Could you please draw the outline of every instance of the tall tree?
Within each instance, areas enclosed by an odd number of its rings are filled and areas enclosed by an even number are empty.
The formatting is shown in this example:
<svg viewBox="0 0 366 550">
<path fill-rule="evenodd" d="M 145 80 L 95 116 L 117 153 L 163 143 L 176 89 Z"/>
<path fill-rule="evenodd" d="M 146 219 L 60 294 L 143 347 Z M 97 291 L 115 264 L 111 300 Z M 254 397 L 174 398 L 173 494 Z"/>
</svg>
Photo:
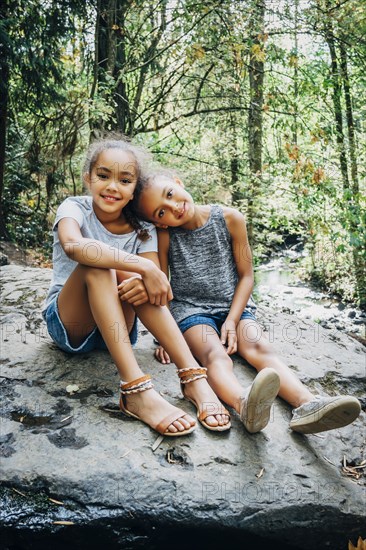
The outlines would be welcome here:
<svg viewBox="0 0 366 550">
<path fill-rule="evenodd" d="M 325 37 L 329 48 L 331 61 L 332 91 L 336 129 L 336 134 L 343 185 L 343 200 L 345 204 L 344 217 L 345 224 L 350 236 L 350 242 L 352 251 L 353 263 L 360 305 L 366 307 L 366 259 L 362 239 L 357 235 L 362 229 L 362 222 L 359 198 L 359 188 L 357 170 L 353 116 L 350 85 L 347 63 L 347 57 L 344 43 L 336 35 L 336 30 L 333 25 L 334 13 L 340 6 L 332 4 L 331 0 L 325 0 L 325 4 L 320 3 L 324 23 Z M 347 145 L 344 133 L 343 124 L 344 117 L 347 122 L 348 133 L 348 156 L 347 154 Z M 351 164 L 352 185 L 349 178 L 348 157 L 349 156 Z M 346 112 L 344 116 L 342 105 L 342 88 L 344 93 L 344 101 Z"/>
<path fill-rule="evenodd" d="M 6 227 L 2 201 L 4 186 L 4 176 L 6 152 L 6 138 L 8 107 L 8 94 L 9 72 L 9 66 L 10 44 L 6 22 L 8 21 L 11 7 L 10 2 L 7 0 L 1 5 L 0 12 L 0 99 L 0 238 L 8 239 L 9 235 Z"/>
<path fill-rule="evenodd" d="M 248 238 L 252 243 L 254 234 L 253 225 L 255 213 L 255 209 L 256 197 L 259 193 L 261 184 L 262 168 L 263 108 L 264 63 L 265 58 L 264 45 L 265 34 L 264 30 L 265 0 L 253 3 L 250 27 L 251 34 L 249 71 L 250 95 L 248 117 L 248 151 L 250 174 L 250 187 L 248 199 Z"/>
</svg>

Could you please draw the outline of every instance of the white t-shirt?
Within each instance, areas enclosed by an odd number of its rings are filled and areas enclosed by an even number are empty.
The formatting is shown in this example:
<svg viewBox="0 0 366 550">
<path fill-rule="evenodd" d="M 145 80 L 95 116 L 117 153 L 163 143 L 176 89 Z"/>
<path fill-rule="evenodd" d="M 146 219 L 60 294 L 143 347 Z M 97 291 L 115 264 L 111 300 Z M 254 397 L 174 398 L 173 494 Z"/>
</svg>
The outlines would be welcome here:
<svg viewBox="0 0 366 550">
<path fill-rule="evenodd" d="M 62 247 L 59 240 L 57 226 L 60 220 L 67 217 L 75 219 L 79 225 L 83 237 L 100 241 L 113 248 L 122 251 L 135 255 L 147 252 L 157 252 L 158 249 L 156 227 L 152 224 L 147 222 L 141 222 L 141 226 L 149 232 L 150 238 L 144 242 L 138 238 L 136 231 L 121 235 L 112 233 L 107 230 L 98 219 L 93 210 L 91 196 L 79 196 L 77 197 L 70 197 L 63 201 L 58 208 L 53 228 L 54 243 L 53 244 L 53 274 L 51 283 L 48 294 L 42 308 L 42 312 L 44 312 L 52 300 L 62 288 L 68 278 L 78 263 L 67 256 Z M 95 244 L 86 245 L 84 252 L 90 259 L 96 259 L 100 252 Z M 116 250 L 116 260 L 119 254 Z"/>
</svg>

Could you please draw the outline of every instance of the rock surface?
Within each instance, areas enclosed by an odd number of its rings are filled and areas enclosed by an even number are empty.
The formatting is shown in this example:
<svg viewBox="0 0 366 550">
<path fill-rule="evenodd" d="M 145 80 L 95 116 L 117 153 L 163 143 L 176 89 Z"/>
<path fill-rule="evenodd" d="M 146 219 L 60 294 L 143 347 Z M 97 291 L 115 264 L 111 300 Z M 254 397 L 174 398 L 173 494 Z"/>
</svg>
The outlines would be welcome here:
<svg viewBox="0 0 366 550">
<path fill-rule="evenodd" d="M 289 430 L 290 407 L 278 397 L 269 425 L 259 434 L 251 435 L 244 430 L 236 414 L 232 413 L 232 429 L 226 434 L 215 434 L 198 425 L 194 433 L 179 439 L 164 439 L 154 447 L 158 434 L 142 423 L 125 417 L 118 412 L 118 376 L 108 352 L 95 352 L 81 356 L 71 356 L 57 349 L 48 336 L 40 311 L 51 277 L 51 270 L 10 265 L 1 268 L 1 432 L 0 436 L 1 478 L 0 498 L 2 502 L 0 533 L 5 548 L 166 548 L 220 548 L 230 540 L 245 548 L 269 548 L 276 540 L 284 548 L 345 550 L 350 539 L 355 544 L 359 536 L 365 537 L 365 476 L 346 475 L 342 464 L 361 464 L 365 457 L 365 412 L 350 426 L 316 435 L 303 436 Z M 348 393 L 358 396 L 365 406 L 365 347 L 340 332 L 328 331 L 309 321 L 260 307 L 258 319 L 267 328 L 267 336 L 300 379 L 316 392 L 329 394 Z M 136 355 L 144 371 L 153 375 L 156 388 L 171 402 L 193 414 L 192 404 L 182 399 L 174 366 L 163 366 L 152 358 L 153 337 L 141 326 Z M 246 387 L 254 377 L 256 371 L 239 358 L 235 358 L 236 374 Z M 54 522 L 73 522 L 62 526 Z"/>
</svg>

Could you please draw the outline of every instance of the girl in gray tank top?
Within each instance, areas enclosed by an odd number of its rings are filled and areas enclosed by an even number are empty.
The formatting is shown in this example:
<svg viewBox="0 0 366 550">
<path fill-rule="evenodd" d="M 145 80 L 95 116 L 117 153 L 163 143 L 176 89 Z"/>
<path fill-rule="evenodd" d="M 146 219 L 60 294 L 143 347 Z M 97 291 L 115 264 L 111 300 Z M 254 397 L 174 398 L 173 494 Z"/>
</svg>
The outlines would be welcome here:
<svg viewBox="0 0 366 550">
<path fill-rule="evenodd" d="M 289 426 L 294 430 L 303 433 L 315 433 L 347 425 L 357 418 L 361 410 L 359 401 L 352 396 L 322 397 L 313 395 L 277 354 L 266 338 L 255 318 L 256 307 L 251 297 L 254 281 L 251 251 L 248 241 L 245 220 L 242 214 L 235 209 L 216 205 L 197 205 L 180 180 L 168 173 L 160 172 L 140 181 L 136 187 L 132 204 L 135 211 L 140 217 L 153 223 L 161 229 L 159 233 L 159 258 L 162 270 L 169 276 L 173 294 L 170 309 L 190 348 L 200 364 L 207 369 L 208 380 L 218 397 L 236 410 L 247 430 L 252 433 L 262 430 L 269 423 L 271 407 L 277 393 L 295 409 Z M 252 383 L 245 391 L 235 376 L 230 356 L 236 352 L 259 372 Z M 166 351 L 160 346 L 155 353 L 157 359 L 164 363 L 170 363 L 170 358 Z"/>
<path fill-rule="evenodd" d="M 193 315 L 209 314 L 228 314 L 238 282 L 238 274 L 231 247 L 231 237 L 226 224 L 222 207 L 218 205 L 211 205 L 207 223 L 196 229 L 185 229 L 181 227 L 172 227 L 168 228 L 170 242 L 168 256 L 170 271 L 170 280 L 174 297 L 170 305 L 171 312 L 178 324 L 185 319 Z M 250 296 L 247 306 L 247 311 L 253 319 L 256 306 Z"/>
</svg>

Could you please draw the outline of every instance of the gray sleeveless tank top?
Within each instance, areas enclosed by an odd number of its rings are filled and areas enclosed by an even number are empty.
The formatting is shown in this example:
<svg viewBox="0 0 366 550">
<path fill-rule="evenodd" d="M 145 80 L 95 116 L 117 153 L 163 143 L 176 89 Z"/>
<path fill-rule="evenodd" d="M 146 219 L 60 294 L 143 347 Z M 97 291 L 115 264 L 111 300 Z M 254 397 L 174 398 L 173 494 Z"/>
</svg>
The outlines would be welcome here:
<svg viewBox="0 0 366 550">
<path fill-rule="evenodd" d="M 170 304 L 170 310 L 177 323 L 194 314 L 211 314 L 227 312 L 230 308 L 238 279 L 236 266 L 232 251 L 231 236 L 227 227 L 221 205 L 211 205 L 210 215 L 206 223 L 202 226 L 194 230 L 189 230 L 178 227 L 169 229 L 170 242 L 168 255 L 170 271 L 170 281 L 174 297 Z M 255 309 L 256 305 L 250 296 L 247 306 Z"/>
</svg>

